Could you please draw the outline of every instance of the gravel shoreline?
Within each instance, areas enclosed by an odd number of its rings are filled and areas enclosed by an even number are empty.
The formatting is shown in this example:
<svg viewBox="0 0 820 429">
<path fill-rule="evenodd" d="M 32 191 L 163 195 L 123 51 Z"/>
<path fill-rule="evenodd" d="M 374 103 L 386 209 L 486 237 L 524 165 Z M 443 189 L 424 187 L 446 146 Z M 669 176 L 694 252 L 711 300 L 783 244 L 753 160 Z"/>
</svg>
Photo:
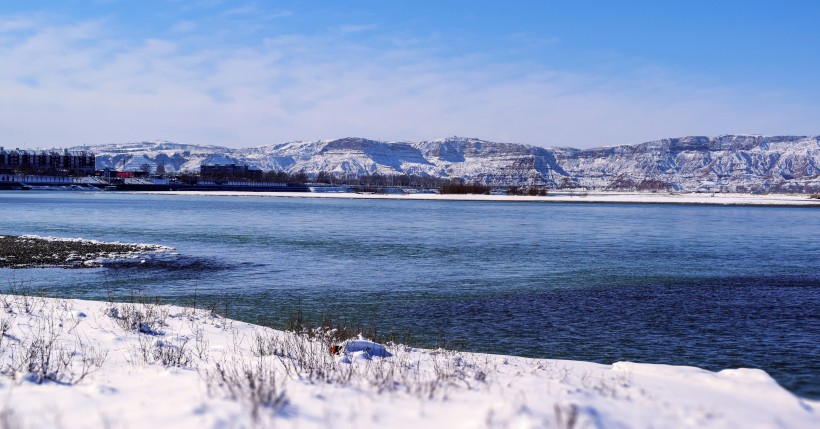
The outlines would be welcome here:
<svg viewBox="0 0 820 429">
<path fill-rule="evenodd" d="M 165 246 L 150 244 L 103 242 L 92 240 L 29 236 L 0 236 L 0 268 L 45 268 L 49 267 L 68 268 L 91 268 L 101 266 L 104 260 L 123 259 L 132 259 L 148 253 L 154 253 L 166 251 L 172 249 Z"/>
</svg>

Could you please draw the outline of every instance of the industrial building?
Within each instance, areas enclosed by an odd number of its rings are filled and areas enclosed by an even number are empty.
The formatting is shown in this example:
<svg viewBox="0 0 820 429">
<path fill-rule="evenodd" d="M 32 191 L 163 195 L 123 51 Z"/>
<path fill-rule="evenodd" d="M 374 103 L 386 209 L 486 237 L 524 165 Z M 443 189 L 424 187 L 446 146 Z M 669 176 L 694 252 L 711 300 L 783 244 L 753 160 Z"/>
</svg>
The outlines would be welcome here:
<svg viewBox="0 0 820 429">
<path fill-rule="evenodd" d="M 96 159 L 94 154 L 88 151 L 50 150 L 24 150 L 20 149 L 6 150 L 0 146 L 0 172 L 11 174 L 38 174 L 84 176 L 94 175 Z"/>
<path fill-rule="evenodd" d="M 246 165 L 230 164 L 203 164 L 200 168 L 200 175 L 204 178 L 214 180 L 234 179 L 261 180 L 263 175 L 262 171 Z"/>
</svg>

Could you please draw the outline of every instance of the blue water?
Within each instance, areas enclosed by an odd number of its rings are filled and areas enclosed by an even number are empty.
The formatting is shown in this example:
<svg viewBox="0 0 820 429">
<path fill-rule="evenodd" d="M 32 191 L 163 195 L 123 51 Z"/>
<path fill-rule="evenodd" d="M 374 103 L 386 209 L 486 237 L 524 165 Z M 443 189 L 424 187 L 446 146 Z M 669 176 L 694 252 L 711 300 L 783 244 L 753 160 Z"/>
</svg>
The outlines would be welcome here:
<svg viewBox="0 0 820 429">
<path fill-rule="evenodd" d="M 813 208 L 739 207 L 667 205 L 526 203 L 303 199 L 289 198 L 166 196 L 108 193 L 0 192 L 0 235 L 32 234 L 165 244 L 176 247 L 180 255 L 171 261 L 150 261 L 142 265 L 83 270 L 46 269 L 0 270 L 1 277 L 61 296 L 101 299 L 139 293 L 181 303 L 219 302 L 231 317 L 281 326 L 298 306 L 314 319 L 325 313 L 378 327 L 380 332 L 411 333 L 416 345 L 447 345 L 465 350 L 612 363 L 619 360 L 690 365 L 716 370 L 737 367 L 761 367 L 794 393 L 820 399 L 820 210 Z"/>
</svg>

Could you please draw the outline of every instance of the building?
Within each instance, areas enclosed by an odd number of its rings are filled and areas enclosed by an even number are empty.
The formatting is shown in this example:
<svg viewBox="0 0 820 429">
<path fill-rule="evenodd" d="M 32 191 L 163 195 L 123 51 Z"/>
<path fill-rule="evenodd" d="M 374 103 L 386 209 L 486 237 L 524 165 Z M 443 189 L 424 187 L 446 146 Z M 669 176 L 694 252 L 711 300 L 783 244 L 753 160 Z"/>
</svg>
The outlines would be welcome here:
<svg viewBox="0 0 820 429">
<path fill-rule="evenodd" d="M 212 164 L 208 165 L 204 164 L 200 168 L 200 174 L 203 178 L 220 180 L 225 179 L 229 179 L 240 178 L 250 180 L 262 180 L 262 170 L 252 168 L 246 165 L 230 164 Z"/>
<path fill-rule="evenodd" d="M 24 174 L 41 174 L 87 176 L 94 175 L 96 160 L 94 154 L 88 151 L 50 150 L 23 150 L 19 149 L 9 150 L 0 147 L 0 172 Z"/>
</svg>

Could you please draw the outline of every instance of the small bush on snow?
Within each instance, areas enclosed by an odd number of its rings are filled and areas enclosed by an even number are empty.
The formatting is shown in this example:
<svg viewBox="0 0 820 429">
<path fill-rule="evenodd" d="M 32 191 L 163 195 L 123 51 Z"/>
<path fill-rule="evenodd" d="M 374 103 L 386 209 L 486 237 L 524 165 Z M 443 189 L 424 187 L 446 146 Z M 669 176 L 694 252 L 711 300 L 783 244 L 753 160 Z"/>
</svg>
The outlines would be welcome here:
<svg viewBox="0 0 820 429">
<path fill-rule="evenodd" d="M 272 364 L 264 359 L 258 358 L 251 363 L 235 359 L 230 361 L 224 360 L 215 364 L 213 368 L 204 372 L 209 394 L 216 396 L 222 395 L 232 400 L 238 401 L 249 407 L 253 419 L 258 422 L 261 417 L 261 409 L 266 408 L 272 410 L 274 414 L 287 405 L 288 401 L 284 388 L 284 382 L 277 379 L 276 371 Z"/>
<path fill-rule="evenodd" d="M 7 310 L 19 309 L 32 316 L 33 324 L 28 326 L 28 332 L 19 332 L 15 334 L 21 340 L 11 342 L 3 340 L 9 335 L 12 328 L 12 322 L 16 316 L 12 313 L 0 321 L 0 373 L 16 379 L 27 379 L 38 384 L 49 381 L 67 384 L 76 384 L 103 365 L 107 356 L 107 351 L 101 351 L 77 338 L 70 343 L 63 340 L 63 335 L 70 335 L 80 321 L 75 319 L 67 319 L 46 306 L 47 299 L 27 296 L 10 296 L 6 295 L 1 298 Z"/>
<path fill-rule="evenodd" d="M 150 335 L 163 335 L 162 327 L 167 325 L 166 320 L 169 314 L 167 308 L 163 306 L 156 301 L 142 300 L 139 302 L 135 303 L 115 304 L 110 302 L 106 310 L 106 314 L 115 320 L 120 327 L 127 331 L 135 331 Z"/>
</svg>

